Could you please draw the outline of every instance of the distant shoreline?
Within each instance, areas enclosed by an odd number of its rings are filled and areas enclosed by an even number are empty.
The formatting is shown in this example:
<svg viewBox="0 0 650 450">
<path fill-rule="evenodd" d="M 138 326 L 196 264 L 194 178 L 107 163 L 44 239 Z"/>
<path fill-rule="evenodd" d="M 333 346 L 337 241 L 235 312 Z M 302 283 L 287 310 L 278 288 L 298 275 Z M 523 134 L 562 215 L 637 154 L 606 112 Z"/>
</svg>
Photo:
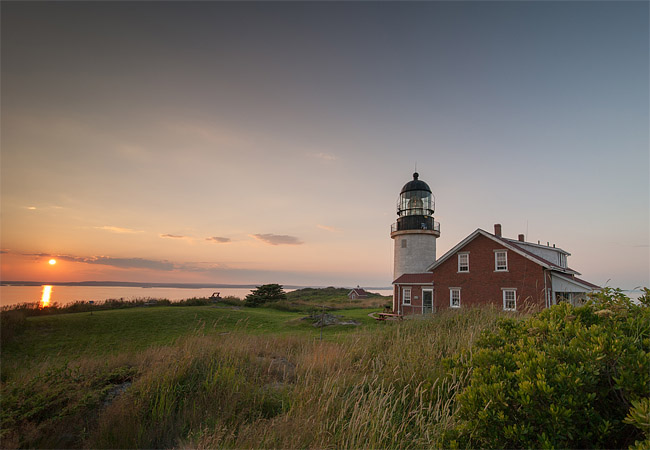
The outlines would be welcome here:
<svg viewBox="0 0 650 450">
<path fill-rule="evenodd" d="M 242 289 L 255 288 L 265 283 L 251 284 L 230 284 L 208 283 L 161 283 L 139 282 L 100 281 L 64 282 L 42 281 L 1 281 L 0 285 L 5 286 L 39 286 L 43 285 L 62 286 L 107 287 L 130 287 L 153 288 L 173 288 L 192 289 L 215 288 L 225 288 Z M 289 285 L 282 285 L 286 289 L 319 288 L 323 288 L 328 286 L 311 286 Z M 367 290 L 380 290 L 393 289 L 389 286 L 387 287 L 363 287 Z"/>
</svg>

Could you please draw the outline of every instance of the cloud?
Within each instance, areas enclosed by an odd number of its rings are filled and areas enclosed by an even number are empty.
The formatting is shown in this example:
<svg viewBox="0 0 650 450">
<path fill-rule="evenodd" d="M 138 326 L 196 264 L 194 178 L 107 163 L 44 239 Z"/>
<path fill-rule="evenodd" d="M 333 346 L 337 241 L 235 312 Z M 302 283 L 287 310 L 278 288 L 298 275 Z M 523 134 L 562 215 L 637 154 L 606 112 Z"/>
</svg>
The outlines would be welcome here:
<svg viewBox="0 0 650 450">
<path fill-rule="evenodd" d="M 226 243 L 231 242 L 231 239 L 230 238 L 214 236 L 213 237 L 209 237 L 205 239 L 208 241 L 218 243 Z"/>
<path fill-rule="evenodd" d="M 163 238 L 168 238 L 181 239 L 188 238 L 188 236 L 179 235 L 169 234 L 160 234 L 160 237 Z"/>
<path fill-rule="evenodd" d="M 320 153 L 315 153 L 311 154 L 312 157 L 326 161 L 334 161 L 339 159 L 337 155 L 334 155 L 329 153 L 319 152 Z"/>
<path fill-rule="evenodd" d="M 22 208 L 32 211 L 38 210 L 43 211 L 41 210 L 54 209 L 65 209 L 61 206 L 55 205 L 44 206 L 40 206 L 38 207 L 31 205 L 33 206 L 23 206 Z"/>
<path fill-rule="evenodd" d="M 103 226 L 99 227 L 94 227 L 94 228 L 111 232 L 116 233 L 124 234 L 135 233 L 142 233 L 142 231 L 135 230 L 121 227 L 109 226 Z"/>
<path fill-rule="evenodd" d="M 169 271 L 175 268 L 174 264 L 168 261 L 151 260 L 142 258 L 117 258 L 105 256 L 101 256 L 83 257 L 67 255 L 58 255 L 57 258 L 66 261 L 78 262 L 82 263 L 91 264 L 103 265 L 121 268 L 126 268 L 147 269 L 165 271 Z"/>
<path fill-rule="evenodd" d="M 294 236 L 285 235 L 267 234 L 254 234 L 253 237 L 271 245 L 300 245 L 304 243 Z"/>
<path fill-rule="evenodd" d="M 331 232 L 340 232 L 343 231 L 339 229 L 334 227 L 318 224 L 317 227 L 324 230 Z"/>
</svg>

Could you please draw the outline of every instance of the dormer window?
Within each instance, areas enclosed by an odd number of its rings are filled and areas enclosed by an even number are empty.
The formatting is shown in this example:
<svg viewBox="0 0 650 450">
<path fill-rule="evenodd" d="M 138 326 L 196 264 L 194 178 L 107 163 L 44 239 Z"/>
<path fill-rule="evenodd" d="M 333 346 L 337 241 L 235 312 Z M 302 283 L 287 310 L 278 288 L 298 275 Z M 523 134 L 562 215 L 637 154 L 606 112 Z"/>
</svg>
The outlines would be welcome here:
<svg viewBox="0 0 650 450">
<path fill-rule="evenodd" d="M 459 253 L 458 256 L 458 272 L 469 272 L 469 253 Z"/>
<path fill-rule="evenodd" d="M 507 251 L 505 250 L 495 250 L 495 271 L 508 271 Z"/>
</svg>

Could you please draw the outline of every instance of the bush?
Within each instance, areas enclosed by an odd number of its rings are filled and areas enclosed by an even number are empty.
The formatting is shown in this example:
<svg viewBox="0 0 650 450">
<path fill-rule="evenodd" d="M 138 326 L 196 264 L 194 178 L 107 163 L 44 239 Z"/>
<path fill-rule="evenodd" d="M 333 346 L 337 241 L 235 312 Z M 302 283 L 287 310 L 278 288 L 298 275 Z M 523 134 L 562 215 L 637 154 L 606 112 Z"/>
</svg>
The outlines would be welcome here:
<svg viewBox="0 0 650 450">
<path fill-rule="evenodd" d="M 226 296 L 226 297 L 219 299 L 218 303 L 233 306 L 240 306 L 238 307 L 244 306 L 244 302 L 238 297 L 234 296 Z"/>
<path fill-rule="evenodd" d="M 468 385 L 458 394 L 455 415 L 456 425 L 444 435 L 444 447 L 507 448 L 624 448 L 643 438 L 643 427 L 638 424 L 650 393 L 650 310 L 648 306 L 648 289 L 639 306 L 634 304 L 619 290 L 605 289 L 584 306 L 557 305 L 525 321 L 501 320 L 496 331 L 484 334 L 469 353 L 452 361 L 450 365 L 458 370 L 471 372 Z"/>
</svg>

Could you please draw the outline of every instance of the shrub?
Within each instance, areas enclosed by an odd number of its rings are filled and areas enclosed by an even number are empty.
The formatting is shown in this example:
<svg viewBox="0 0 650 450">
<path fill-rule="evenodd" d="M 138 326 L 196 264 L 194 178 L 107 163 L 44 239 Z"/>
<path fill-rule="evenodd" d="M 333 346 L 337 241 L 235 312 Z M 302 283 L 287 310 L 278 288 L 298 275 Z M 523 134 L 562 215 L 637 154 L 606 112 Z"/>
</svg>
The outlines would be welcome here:
<svg viewBox="0 0 650 450">
<path fill-rule="evenodd" d="M 218 302 L 219 304 L 223 304 L 233 306 L 244 306 L 244 302 L 238 297 L 234 296 L 227 296 L 223 298 L 221 298 Z"/>
<path fill-rule="evenodd" d="M 524 447 L 543 448 L 624 448 L 643 438 L 642 429 L 636 422 L 644 411 L 640 405 L 645 405 L 650 394 L 650 308 L 646 307 L 648 290 L 640 305 L 633 304 L 620 290 L 605 289 L 584 306 L 557 305 L 525 321 L 501 320 L 497 331 L 483 334 L 471 351 L 471 358 L 466 355 L 452 360 L 450 366 L 471 373 L 468 385 L 458 394 L 455 415 L 456 425 L 444 435 L 444 447 L 520 448 Z M 632 418 L 625 419 L 629 412 Z"/>
</svg>

